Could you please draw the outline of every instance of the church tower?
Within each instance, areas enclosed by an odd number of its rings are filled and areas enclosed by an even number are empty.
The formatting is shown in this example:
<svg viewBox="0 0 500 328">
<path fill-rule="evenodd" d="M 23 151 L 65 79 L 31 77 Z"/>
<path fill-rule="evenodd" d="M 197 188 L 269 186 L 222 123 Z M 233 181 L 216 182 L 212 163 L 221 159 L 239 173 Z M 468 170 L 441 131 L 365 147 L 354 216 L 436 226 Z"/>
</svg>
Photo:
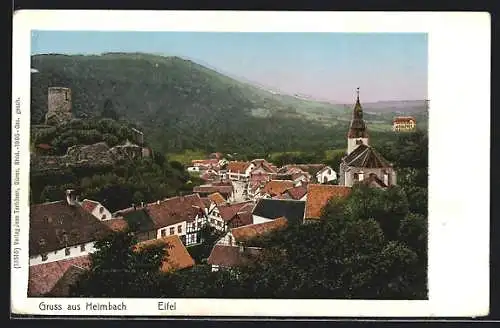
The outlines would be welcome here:
<svg viewBox="0 0 500 328">
<path fill-rule="evenodd" d="M 360 103 L 359 96 L 359 86 L 356 91 L 357 93 L 357 98 L 356 103 L 354 107 L 353 114 L 349 129 L 347 136 L 347 155 L 349 155 L 358 145 L 363 144 L 368 145 L 369 140 L 365 121 L 363 119 L 363 111 Z"/>
</svg>

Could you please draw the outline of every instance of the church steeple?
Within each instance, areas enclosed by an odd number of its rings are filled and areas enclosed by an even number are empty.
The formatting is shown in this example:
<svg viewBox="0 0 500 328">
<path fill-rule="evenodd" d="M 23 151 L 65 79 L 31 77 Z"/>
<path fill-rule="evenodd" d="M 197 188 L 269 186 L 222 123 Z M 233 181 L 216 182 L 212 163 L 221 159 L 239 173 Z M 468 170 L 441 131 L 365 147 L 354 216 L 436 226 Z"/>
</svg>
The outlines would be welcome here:
<svg viewBox="0 0 500 328">
<path fill-rule="evenodd" d="M 363 112 L 359 97 L 359 86 L 356 90 L 357 96 L 356 102 L 353 111 L 352 119 L 350 125 L 348 133 L 348 138 L 368 138 L 368 136 L 365 122 L 363 119 Z"/>
<path fill-rule="evenodd" d="M 353 150 L 360 144 L 368 145 L 368 134 L 365 121 L 363 119 L 363 111 L 362 107 L 360 103 L 359 94 L 359 86 L 356 90 L 357 97 L 356 98 L 356 102 L 353 111 L 352 118 L 348 132 L 347 136 L 348 138 L 348 148 L 347 153 L 349 154 Z"/>
</svg>

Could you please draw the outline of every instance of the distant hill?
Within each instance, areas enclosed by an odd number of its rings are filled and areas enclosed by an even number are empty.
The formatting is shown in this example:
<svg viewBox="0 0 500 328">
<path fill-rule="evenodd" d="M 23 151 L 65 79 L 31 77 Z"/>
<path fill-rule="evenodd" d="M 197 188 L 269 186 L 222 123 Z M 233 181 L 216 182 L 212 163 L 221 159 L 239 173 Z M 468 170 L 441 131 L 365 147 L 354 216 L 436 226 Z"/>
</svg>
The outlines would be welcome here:
<svg viewBox="0 0 500 328">
<path fill-rule="evenodd" d="M 207 151 L 261 153 L 291 150 L 329 149 L 344 146 L 352 105 L 337 105 L 326 102 L 313 101 L 271 92 L 262 88 L 235 79 L 186 59 L 139 53 L 109 53 L 100 55 L 71 55 L 52 54 L 31 56 L 31 67 L 39 72 L 32 74 L 31 124 L 42 124 L 47 108 L 47 87 L 64 86 L 72 89 L 73 112 L 75 117 L 100 118 L 107 109 L 116 112 L 121 120 L 131 122 L 145 132 L 145 138 L 152 147 L 166 153 L 181 152 L 187 149 Z M 380 131 L 387 129 L 386 123 Z"/>
</svg>

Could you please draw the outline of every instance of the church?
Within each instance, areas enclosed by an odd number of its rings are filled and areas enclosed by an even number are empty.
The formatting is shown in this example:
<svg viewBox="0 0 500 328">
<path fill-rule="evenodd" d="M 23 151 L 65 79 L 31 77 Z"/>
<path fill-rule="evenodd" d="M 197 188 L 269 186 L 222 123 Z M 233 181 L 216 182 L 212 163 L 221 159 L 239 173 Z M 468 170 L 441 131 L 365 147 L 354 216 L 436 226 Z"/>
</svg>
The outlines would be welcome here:
<svg viewBox="0 0 500 328">
<path fill-rule="evenodd" d="M 357 183 L 364 183 L 370 186 L 384 189 L 388 187 L 396 184 L 396 174 L 391 163 L 390 163 L 379 153 L 375 149 L 369 145 L 369 138 L 366 124 L 363 118 L 363 110 L 359 98 L 359 88 L 357 88 L 357 98 L 347 136 L 347 152 L 341 161 L 339 173 L 339 185 L 351 187 Z"/>
</svg>

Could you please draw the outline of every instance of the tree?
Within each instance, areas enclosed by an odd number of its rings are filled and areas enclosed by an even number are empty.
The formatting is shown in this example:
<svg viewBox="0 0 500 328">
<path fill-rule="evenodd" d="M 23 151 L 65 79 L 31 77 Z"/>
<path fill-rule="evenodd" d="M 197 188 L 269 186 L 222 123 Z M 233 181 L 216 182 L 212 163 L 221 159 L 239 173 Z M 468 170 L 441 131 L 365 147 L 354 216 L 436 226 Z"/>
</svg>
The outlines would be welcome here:
<svg viewBox="0 0 500 328">
<path fill-rule="evenodd" d="M 119 118 L 119 116 L 114 107 L 114 105 L 111 99 L 106 99 L 106 101 L 104 103 L 103 110 L 101 114 L 102 117 L 105 118 L 109 118 L 114 120 L 118 120 Z"/>
<path fill-rule="evenodd" d="M 160 272 L 159 268 L 165 255 L 167 246 L 159 246 L 150 248 L 144 251 L 138 251 L 133 248 L 138 242 L 131 231 L 111 233 L 95 243 L 96 252 L 90 254 L 91 262 L 91 268 L 84 274 L 71 291 L 71 296 L 88 297 L 154 297 L 157 290 Z"/>
</svg>

